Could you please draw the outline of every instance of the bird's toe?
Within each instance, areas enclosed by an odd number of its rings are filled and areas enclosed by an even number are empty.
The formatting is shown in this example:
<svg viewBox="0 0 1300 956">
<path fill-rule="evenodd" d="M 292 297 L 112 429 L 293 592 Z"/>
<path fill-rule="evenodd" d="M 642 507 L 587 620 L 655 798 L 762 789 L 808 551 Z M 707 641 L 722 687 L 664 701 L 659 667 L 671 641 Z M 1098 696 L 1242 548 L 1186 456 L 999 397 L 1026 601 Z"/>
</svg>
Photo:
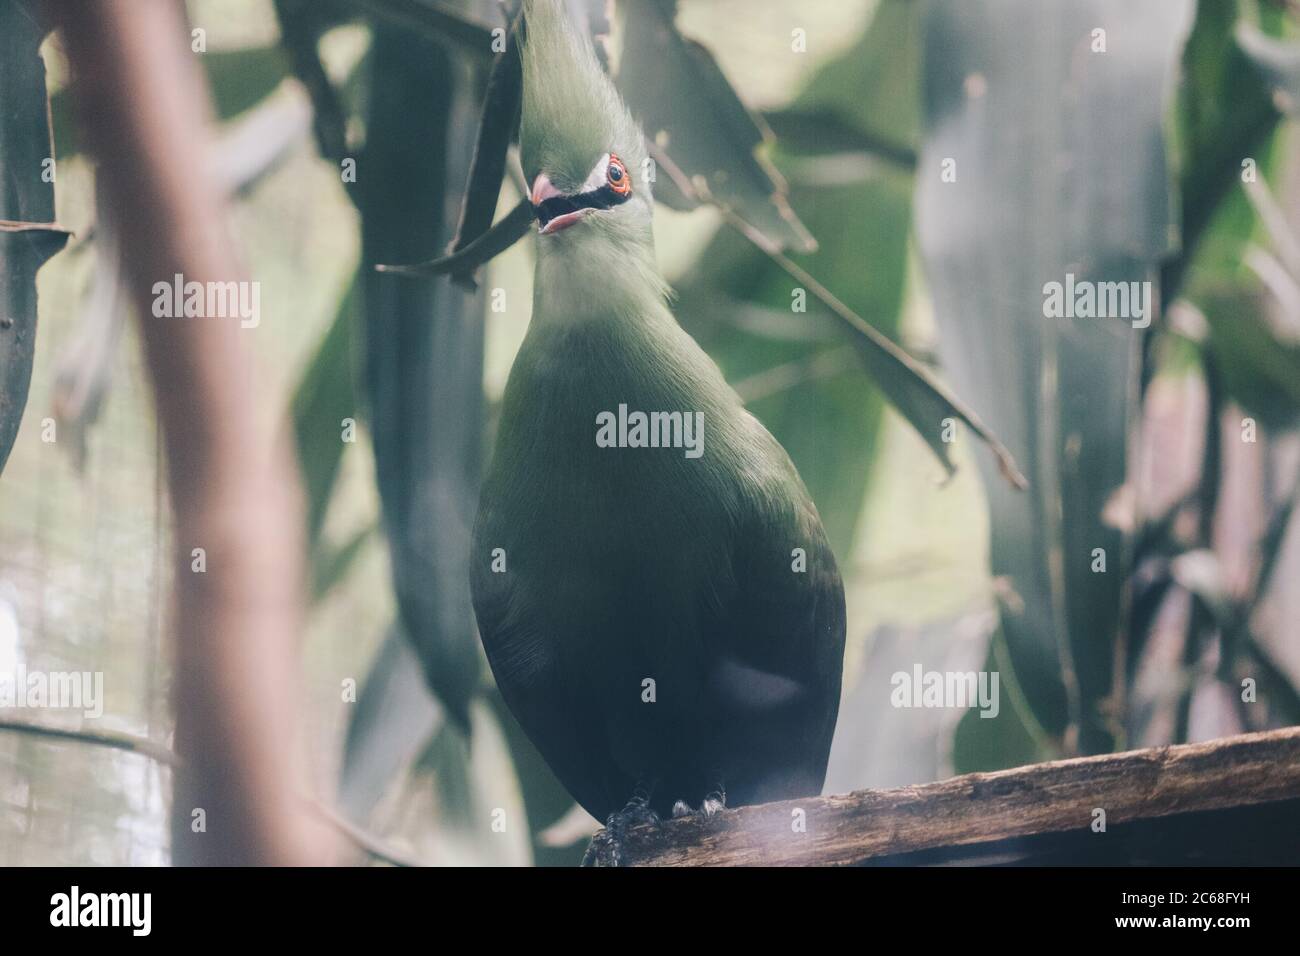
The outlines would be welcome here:
<svg viewBox="0 0 1300 956">
<path fill-rule="evenodd" d="M 645 825 L 658 825 L 661 821 L 659 815 L 649 806 L 647 801 L 639 799 L 633 799 L 623 809 L 609 816 L 606 821 L 606 826 L 608 830 L 621 832 L 630 827 Z"/>
<path fill-rule="evenodd" d="M 725 795 L 722 791 L 714 791 L 707 795 L 702 802 L 699 813 L 707 819 L 711 818 L 726 808 Z"/>
<path fill-rule="evenodd" d="M 620 810 L 609 815 L 605 822 L 605 830 L 594 838 L 584 857 L 582 866 L 595 866 L 604 863 L 617 867 L 624 865 L 626 857 L 625 842 L 627 831 L 631 828 L 643 825 L 658 825 L 661 821 L 659 814 L 650 807 L 648 796 L 639 792 Z"/>
</svg>

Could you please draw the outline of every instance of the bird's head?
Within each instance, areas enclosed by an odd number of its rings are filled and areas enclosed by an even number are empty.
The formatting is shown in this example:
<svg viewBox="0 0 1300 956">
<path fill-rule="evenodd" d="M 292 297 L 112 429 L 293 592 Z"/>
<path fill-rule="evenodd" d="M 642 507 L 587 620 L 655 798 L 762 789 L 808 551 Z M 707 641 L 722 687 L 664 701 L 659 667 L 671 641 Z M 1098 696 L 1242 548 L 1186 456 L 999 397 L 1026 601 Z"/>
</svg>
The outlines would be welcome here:
<svg viewBox="0 0 1300 956">
<path fill-rule="evenodd" d="M 522 165 L 531 191 L 530 198 L 544 246 L 557 242 L 566 247 L 589 246 L 592 242 L 649 245 L 652 206 L 642 134 L 598 60 L 589 38 L 570 21 L 562 0 L 527 0 L 525 7 L 526 35 L 522 50 L 523 88 L 520 140 Z"/>
</svg>

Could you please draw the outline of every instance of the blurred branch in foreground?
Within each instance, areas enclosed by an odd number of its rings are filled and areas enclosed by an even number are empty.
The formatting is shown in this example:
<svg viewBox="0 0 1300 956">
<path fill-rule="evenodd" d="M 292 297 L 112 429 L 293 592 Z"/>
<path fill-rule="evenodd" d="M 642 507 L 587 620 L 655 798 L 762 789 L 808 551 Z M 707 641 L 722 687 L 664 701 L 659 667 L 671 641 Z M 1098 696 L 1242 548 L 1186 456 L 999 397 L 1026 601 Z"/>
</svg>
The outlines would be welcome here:
<svg viewBox="0 0 1300 956">
<path fill-rule="evenodd" d="M 197 66 L 189 52 L 182 6 L 170 0 L 108 0 L 93 4 L 49 0 L 75 75 L 79 112 L 99 164 L 99 180 L 120 233 L 124 266 L 139 313 L 148 367 L 164 432 L 179 568 L 176 612 L 176 749 L 186 762 L 178 773 L 173 801 L 173 859 L 185 864 L 288 864 L 322 862 L 328 857 L 331 833 L 295 811 L 292 752 L 303 578 L 301 496 L 286 448 L 271 437 L 272 418 L 258 408 L 241 318 L 213 315 L 210 303 L 199 316 L 155 317 L 155 283 L 170 283 L 175 275 L 208 288 L 247 283 L 226 227 L 225 194 L 210 164 L 209 99 Z M 200 552 L 203 565 L 189 563 Z"/>
</svg>

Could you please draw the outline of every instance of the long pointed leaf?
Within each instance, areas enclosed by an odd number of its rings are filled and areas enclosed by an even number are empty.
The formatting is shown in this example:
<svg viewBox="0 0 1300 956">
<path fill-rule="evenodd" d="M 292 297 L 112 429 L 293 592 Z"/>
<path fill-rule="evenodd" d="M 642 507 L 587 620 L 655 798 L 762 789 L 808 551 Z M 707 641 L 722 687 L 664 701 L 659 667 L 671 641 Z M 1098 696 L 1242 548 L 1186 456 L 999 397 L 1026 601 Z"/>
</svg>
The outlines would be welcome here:
<svg viewBox="0 0 1300 956">
<path fill-rule="evenodd" d="M 1045 318 L 1045 286 L 1073 275 L 1080 281 L 1146 282 L 1170 250 L 1170 187 L 1162 129 L 1183 38 L 1191 22 L 1192 3 L 1131 4 L 1112 0 L 1048 4 L 1033 0 L 971 0 L 958 4 L 931 4 L 926 23 L 926 138 L 918 168 L 918 233 L 934 298 L 941 356 L 958 392 L 974 403 L 1030 474 L 1029 495 L 1011 494 L 982 456 L 991 511 L 992 569 L 1011 586 L 1003 624 L 1015 668 L 1037 719 L 1053 734 L 1077 733 L 1082 751 L 1107 750 L 1113 745 L 1114 725 L 1109 705 L 1126 575 L 1124 536 L 1101 519 L 1104 505 L 1125 480 L 1129 421 L 1133 409 L 1138 333 L 1126 318 Z M 1094 571 L 1098 547 L 1105 552 L 1105 571 Z M 1149 309 L 1159 308 L 1153 288 Z"/>
<path fill-rule="evenodd" d="M 374 263 L 419 261 L 443 250 L 454 230 L 457 202 L 448 200 L 466 179 L 473 146 L 474 97 L 457 80 L 457 65 L 450 53 L 405 30 L 383 26 L 375 30 L 366 152 L 357 186 L 362 218 L 366 388 L 380 495 L 401 622 L 422 663 L 425 676 L 452 721 L 468 734 L 470 702 L 479 689 L 481 662 L 469 592 L 467 556 L 481 468 L 483 423 L 482 367 L 484 340 L 483 300 L 438 277 L 401 277 L 374 272 Z"/>
</svg>

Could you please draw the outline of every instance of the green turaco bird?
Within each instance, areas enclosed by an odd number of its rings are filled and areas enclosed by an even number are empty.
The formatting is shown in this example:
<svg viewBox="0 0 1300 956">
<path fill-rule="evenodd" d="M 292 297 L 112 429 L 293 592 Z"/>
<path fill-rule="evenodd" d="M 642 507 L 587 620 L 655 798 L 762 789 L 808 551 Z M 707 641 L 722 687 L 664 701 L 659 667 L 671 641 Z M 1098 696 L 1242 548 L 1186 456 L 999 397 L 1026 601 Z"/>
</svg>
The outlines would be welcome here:
<svg viewBox="0 0 1300 956">
<path fill-rule="evenodd" d="M 601 68 L 588 39 L 569 22 L 558 0 L 531 0 L 525 9 L 521 151 L 538 227 L 533 313 L 506 387 L 495 452 L 483 487 L 473 546 L 472 593 L 482 641 L 504 700 L 558 777 L 585 809 L 606 822 L 617 842 L 625 826 L 666 816 L 820 793 L 839 702 L 845 621 L 842 584 L 818 514 L 787 453 L 743 405 L 715 365 L 672 316 L 655 260 L 650 182 L 642 133 Z"/>
</svg>

